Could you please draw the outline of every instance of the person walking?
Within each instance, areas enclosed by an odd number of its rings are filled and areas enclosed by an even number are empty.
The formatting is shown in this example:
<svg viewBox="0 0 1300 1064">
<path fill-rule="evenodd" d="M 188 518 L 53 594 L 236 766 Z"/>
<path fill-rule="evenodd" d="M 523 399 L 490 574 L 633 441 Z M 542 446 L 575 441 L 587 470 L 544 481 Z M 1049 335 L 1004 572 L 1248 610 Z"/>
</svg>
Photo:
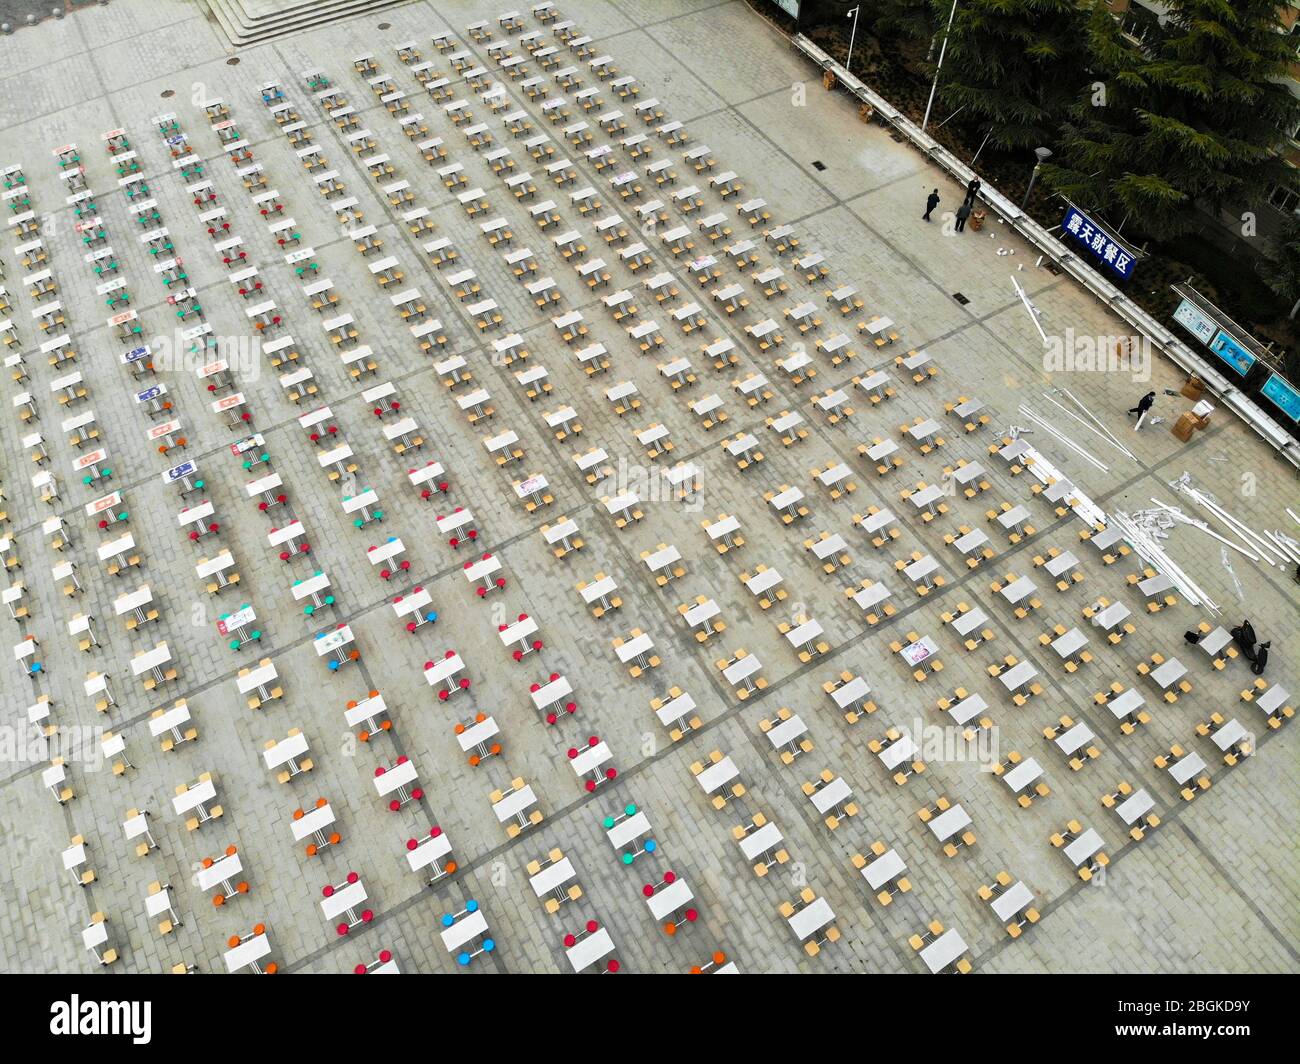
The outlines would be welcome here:
<svg viewBox="0 0 1300 1064">
<path fill-rule="evenodd" d="M 982 184 L 979 178 L 975 175 L 967 186 L 964 203 L 973 207 Z"/>
<path fill-rule="evenodd" d="M 936 187 L 928 197 L 926 203 L 926 210 L 923 215 L 923 220 L 929 221 L 932 212 L 940 202 L 940 196 Z"/>
<path fill-rule="evenodd" d="M 1154 404 L 1156 392 L 1152 391 L 1143 396 L 1135 407 L 1128 410 L 1128 414 L 1138 414 L 1140 419 Z"/>
<path fill-rule="evenodd" d="M 964 202 L 957 210 L 956 215 L 955 232 L 963 232 L 968 218 L 972 209 L 970 202 Z"/>
</svg>

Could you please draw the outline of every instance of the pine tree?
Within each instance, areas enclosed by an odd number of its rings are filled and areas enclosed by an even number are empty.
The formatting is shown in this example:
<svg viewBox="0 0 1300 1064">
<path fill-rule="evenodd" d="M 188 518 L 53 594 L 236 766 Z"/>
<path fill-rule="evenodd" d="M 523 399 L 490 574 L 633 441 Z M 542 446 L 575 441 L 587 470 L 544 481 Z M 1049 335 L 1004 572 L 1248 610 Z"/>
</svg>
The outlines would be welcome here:
<svg viewBox="0 0 1300 1064">
<path fill-rule="evenodd" d="M 1086 16 L 1076 0 L 959 0 L 938 82 L 938 96 L 945 109 L 960 112 L 958 123 L 991 129 L 990 143 L 1003 148 L 1030 148 L 1051 142 L 1083 79 L 1079 39 Z M 948 23 L 951 0 L 931 0 L 940 31 Z"/>
<path fill-rule="evenodd" d="M 937 24 L 932 0 L 875 0 L 874 4 L 863 3 L 863 15 L 871 20 L 870 24 L 877 35 L 882 38 L 897 41 L 930 41 L 943 25 Z"/>
<path fill-rule="evenodd" d="M 1300 118 L 1300 103 L 1285 84 L 1294 52 L 1289 40 L 1278 31 L 1280 6 L 1275 0 L 1170 0 L 1168 22 L 1138 45 L 1124 36 L 1115 20 L 1098 4 L 1087 26 L 1086 43 L 1094 79 L 1072 109 L 1055 164 L 1044 167 L 1043 180 L 1083 206 L 1101 210 L 1113 219 L 1131 218 L 1135 226 L 1155 239 L 1166 239 L 1200 226 L 1196 206 L 1255 210 L 1275 184 L 1296 184 L 1295 174 L 1279 155 Z"/>
<path fill-rule="evenodd" d="M 1276 235 L 1268 241 L 1264 258 L 1258 264 L 1258 272 L 1268 287 L 1291 306 L 1290 316 L 1294 318 L 1300 305 L 1300 217 L 1291 212 L 1287 217 Z"/>
</svg>

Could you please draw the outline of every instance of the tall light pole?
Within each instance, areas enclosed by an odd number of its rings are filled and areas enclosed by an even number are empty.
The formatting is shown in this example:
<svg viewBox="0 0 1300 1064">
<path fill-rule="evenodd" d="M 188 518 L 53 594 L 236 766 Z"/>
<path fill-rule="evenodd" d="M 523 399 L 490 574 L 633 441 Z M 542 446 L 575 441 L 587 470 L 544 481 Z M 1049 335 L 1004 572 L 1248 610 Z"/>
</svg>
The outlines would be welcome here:
<svg viewBox="0 0 1300 1064">
<path fill-rule="evenodd" d="M 1039 147 L 1035 149 L 1037 161 L 1033 170 L 1027 191 L 1021 205 L 1022 211 L 1026 206 L 1042 164 L 1050 158 L 1053 154 L 1051 150 L 1045 147 Z"/>
<path fill-rule="evenodd" d="M 948 40 L 958 4 L 958 0 L 953 0 L 952 6 L 940 53 L 921 128 L 923 133 L 928 123 L 937 88 L 938 77 L 945 55 Z"/>
<path fill-rule="evenodd" d="M 846 63 L 846 70 L 851 71 L 851 61 L 860 9 L 860 5 L 855 7 L 846 13 L 846 17 L 853 16 L 853 25 Z"/>
</svg>

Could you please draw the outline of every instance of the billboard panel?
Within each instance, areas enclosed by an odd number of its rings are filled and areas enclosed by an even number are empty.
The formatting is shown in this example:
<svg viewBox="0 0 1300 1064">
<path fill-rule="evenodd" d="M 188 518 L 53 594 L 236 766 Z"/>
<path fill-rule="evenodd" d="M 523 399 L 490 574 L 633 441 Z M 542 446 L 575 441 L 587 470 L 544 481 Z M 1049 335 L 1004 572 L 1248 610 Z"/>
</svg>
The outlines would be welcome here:
<svg viewBox="0 0 1300 1064">
<path fill-rule="evenodd" d="M 1225 331 L 1220 329 L 1209 344 L 1209 348 L 1213 352 L 1240 376 L 1246 376 L 1256 360 L 1255 356 Z"/>
<path fill-rule="evenodd" d="M 1190 332 L 1202 344 L 1208 345 L 1215 335 L 1217 328 L 1213 321 L 1188 300 L 1184 298 L 1173 314 L 1174 319 Z"/>
<path fill-rule="evenodd" d="M 1292 421 L 1300 423 L 1300 391 L 1279 375 L 1274 372 L 1260 390 L 1260 394 L 1266 398 Z"/>
</svg>

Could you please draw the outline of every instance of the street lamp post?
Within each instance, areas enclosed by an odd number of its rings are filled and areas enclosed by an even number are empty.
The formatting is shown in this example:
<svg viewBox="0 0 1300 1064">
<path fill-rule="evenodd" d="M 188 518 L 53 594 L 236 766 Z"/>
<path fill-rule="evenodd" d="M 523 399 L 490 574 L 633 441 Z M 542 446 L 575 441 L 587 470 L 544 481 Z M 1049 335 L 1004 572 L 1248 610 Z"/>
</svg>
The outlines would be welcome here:
<svg viewBox="0 0 1300 1064">
<path fill-rule="evenodd" d="M 953 0 L 952 6 L 940 53 L 921 128 L 921 132 L 925 131 L 929 119 L 937 88 L 938 76 L 946 53 L 946 49 L 959 0 Z"/>
<path fill-rule="evenodd" d="M 860 9 L 860 5 L 855 7 L 846 13 L 847 18 L 850 14 L 853 18 L 853 25 L 846 63 L 846 70 L 851 71 L 851 61 Z"/>
<path fill-rule="evenodd" d="M 1024 199 L 1022 200 L 1021 209 L 1024 209 L 1032 192 L 1041 165 L 1051 157 L 1053 153 L 1049 148 L 1039 146 L 1035 151 L 1037 161 L 1031 175 L 1031 178 Z"/>
</svg>

